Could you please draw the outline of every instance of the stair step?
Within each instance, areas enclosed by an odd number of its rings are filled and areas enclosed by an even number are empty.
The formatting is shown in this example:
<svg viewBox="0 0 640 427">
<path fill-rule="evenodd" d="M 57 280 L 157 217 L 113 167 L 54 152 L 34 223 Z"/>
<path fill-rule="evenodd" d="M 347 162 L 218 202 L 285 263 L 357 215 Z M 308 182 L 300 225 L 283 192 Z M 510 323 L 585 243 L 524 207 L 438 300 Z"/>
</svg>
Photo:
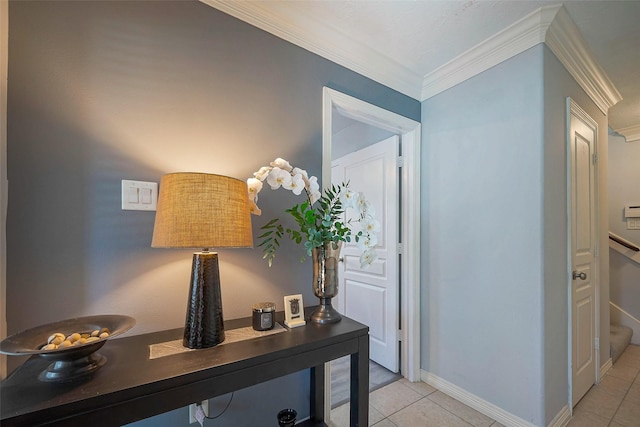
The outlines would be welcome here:
<svg viewBox="0 0 640 427">
<path fill-rule="evenodd" d="M 633 332 L 633 330 L 626 326 L 614 324 L 610 324 L 610 347 L 612 362 L 615 363 L 620 356 L 624 351 L 630 343 Z"/>
</svg>

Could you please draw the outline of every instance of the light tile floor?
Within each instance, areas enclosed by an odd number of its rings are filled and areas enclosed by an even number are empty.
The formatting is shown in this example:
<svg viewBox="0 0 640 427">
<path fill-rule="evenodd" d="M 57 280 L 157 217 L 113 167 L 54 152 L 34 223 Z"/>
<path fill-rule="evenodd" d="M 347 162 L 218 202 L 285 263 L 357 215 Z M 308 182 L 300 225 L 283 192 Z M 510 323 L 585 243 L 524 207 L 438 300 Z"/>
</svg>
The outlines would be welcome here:
<svg viewBox="0 0 640 427">
<path fill-rule="evenodd" d="M 640 346 L 633 345 L 628 347 L 598 385 L 594 385 L 574 409 L 573 417 L 568 426 L 573 427 L 640 427 Z"/>
<path fill-rule="evenodd" d="M 422 382 L 414 383 L 402 379 L 370 393 L 369 425 L 377 427 L 408 427 L 425 426 L 462 427 L 504 427 L 494 420 Z M 593 387 L 575 408 L 573 418 L 567 426 L 572 427 L 640 427 L 640 346 L 629 346 L 600 384 Z M 335 427 L 345 427 L 349 425 L 349 403 L 332 410 L 330 426 Z"/>
<path fill-rule="evenodd" d="M 472 426 L 481 427 L 503 427 L 499 423 L 450 397 L 427 384 L 422 382 L 412 383 L 404 378 L 370 393 L 369 412 L 369 425 L 377 427 L 404 427 L 431 426 L 454 427 L 468 427 Z M 345 427 L 349 425 L 349 403 L 332 410 L 330 427 Z"/>
</svg>

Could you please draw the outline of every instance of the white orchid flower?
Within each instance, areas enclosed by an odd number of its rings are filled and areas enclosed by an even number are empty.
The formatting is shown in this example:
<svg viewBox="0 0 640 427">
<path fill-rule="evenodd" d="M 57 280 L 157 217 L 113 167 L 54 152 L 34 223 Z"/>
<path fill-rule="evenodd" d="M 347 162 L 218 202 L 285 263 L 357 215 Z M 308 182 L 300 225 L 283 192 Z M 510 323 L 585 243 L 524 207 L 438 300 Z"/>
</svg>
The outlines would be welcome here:
<svg viewBox="0 0 640 427">
<path fill-rule="evenodd" d="M 303 177 L 301 174 L 297 174 L 292 176 L 290 181 L 286 184 L 283 183 L 283 188 L 285 188 L 290 190 L 296 195 L 300 195 L 303 189 L 304 189 L 304 184 Z"/>
<path fill-rule="evenodd" d="M 314 245 L 325 243 L 330 240 L 350 241 L 354 236 L 361 253 L 360 261 L 362 268 L 368 267 L 377 257 L 375 248 L 378 244 L 377 233 L 381 227 L 375 216 L 373 206 L 368 202 L 363 194 L 349 190 L 349 182 L 334 186 L 322 192 L 316 176 L 309 176 L 306 170 L 292 166 L 286 159 L 277 158 L 267 166 L 263 166 L 247 180 L 249 206 L 252 214 L 261 215 L 261 210 L 257 205 L 258 193 L 263 189 L 265 179 L 272 189 L 284 188 L 292 191 L 296 195 L 300 195 L 304 189 L 309 206 L 296 205 L 295 208 L 287 211 L 304 213 L 304 219 L 297 214 L 293 216 L 301 227 L 299 232 L 287 230 L 291 238 L 298 242 L 298 238 L 305 228 L 308 215 L 312 215 L 322 233 L 307 233 L 308 242 Z M 277 218 L 261 228 L 269 231 L 263 236 L 265 240 L 259 246 L 265 245 L 264 252 L 270 266 L 280 243 L 272 241 L 273 237 L 268 237 L 275 231 L 282 230 Z M 325 221 L 328 215 L 336 219 L 348 208 L 355 209 L 357 214 L 342 227 L 337 227 L 335 223 Z M 321 206 L 314 204 L 325 196 L 327 202 Z"/>
<path fill-rule="evenodd" d="M 341 202 L 343 209 L 352 208 L 356 208 L 357 204 L 356 203 L 358 196 L 358 194 L 349 190 L 345 188 L 340 197 Z"/>
<path fill-rule="evenodd" d="M 261 190 L 263 186 L 263 182 L 256 178 L 251 178 L 247 179 L 247 185 L 248 189 L 249 199 L 257 201 L 257 196 L 258 194 Z"/>
<path fill-rule="evenodd" d="M 321 198 L 321 193 L 318 191 L 313 192 L 309 193 L 309 201 L 311 205 L 312 205 Z"/>
<path fill-rule="evenodd" d="M 261 211 L 261 210 L 257 205 L 254 200 L 250 200 L 249 203 L 249 205 L 250 213 L 255 215 L 260 216 L 262 212 Z"/>
<path fill-rule="evenodd" d="M 357 245 L 360 250 L 364 252 L 367 250 L 374 248 L 377 244 L 378 243 L 377 236 L 374 234 L 367 234 L 369 235 L 364 235 L 358 239 Z"/>
<path fill-rule="evenodd" d="M 311 176 L 313 177 L 308 178 L 308 183 L 306 184 L 306 188 L 309 193 L 314 193 L 319 192 L 320 187 L 316 176 Z"/>
<path fill-rule="evenodd" d="M 362 218 L 376 219 L 375 218 L 375 209 L 373 205 L 368 201 L 367 201 L 364 206 L 363 212 L 361 212 Z"/>
<path fill-rule="evenodd" d="M 287 160 L 281 158 L 277 158 L 272 162 L 270 163 L 272 167 L 282 169 L 288 172 L 292 172 L 292 167 Z"/>
<path fill-rule="evenodd" d="M 305 184 L 305 186 L 308 186 L 309 181 L 309 177 L 307 171 L 299 168 L 297 167 L 295 167 L 291 172 L 292 175 L 301 175 L 303 180 Z"/>
<path fill-rule="evenodd" d="M 272 169 L 273 168 L 266 166 L 262 166 L 264 167 L 261 167 L 259 171 L 258 171 L 253 174 L 255 178 L 261 181 L 264 181 L 267 176 L 268 176 Z"/>
<path fill-rule="evenodd" d="M 378 257 L 377 256 L 376 252 L 372 249 L 368 249 L 361 254 L 360 259 L 361 268 L 366 268 L 372 264 L 374 260 Z"/>
<path fill-rule="evenodd" d="M 370 234 L 374 234 L 380 231 L 381 227 L 379 221 L 378 221 L 374 218 L 372 216 L 368 216 L 361 220 L 361 224 L 363 231 L 364 232 Z"/>
<path fill-rule="evenodd" d="M 292 179 L 290 173 L 278 167 L 274 167 L 269 174 L 267 178 L 268 183 L 271 187 L 271 189 L 275 190 L 283 186 L 286 188 L 290 183 Z"/>
<path fill-rule="evenodd" d="M 366 199 L 363 193 L 359 192 L 355 201 L 355 207 L 358 211 L 360 215 L 362 218 L 366 217 L 368 212 L 372 211 L 373 209 L 372 205 Z"/>
</svg>

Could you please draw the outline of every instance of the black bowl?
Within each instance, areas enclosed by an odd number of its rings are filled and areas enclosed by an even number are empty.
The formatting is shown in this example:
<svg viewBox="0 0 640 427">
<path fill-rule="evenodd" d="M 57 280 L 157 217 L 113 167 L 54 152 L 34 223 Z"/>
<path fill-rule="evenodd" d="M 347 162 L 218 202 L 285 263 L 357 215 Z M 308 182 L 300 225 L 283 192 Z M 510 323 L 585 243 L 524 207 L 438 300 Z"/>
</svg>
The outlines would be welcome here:
<svg viewBox="0 0 640 427">
<path fill-rule="evenodd" d="M 132 317 L 120 315 L 95 315 L 64 320 L 35 327 L 10 336 L 0 342 L 0 353 L 19 356 L 26 355 L 37 355 L 54 362 L 40 374 L 39 379 L 43 381 L 69 381 L 93 372 L 107 362 L 105 357 L 95 353 L 109 339 L 117 336 L 132 328 L 136 322 Z M 54 333 L 60 332 L 66 335 L 76 332 L 83 333 L 102 328 L 109 328 L 109 336 L 87 344 L 51 350 L 40 350 L 46 344 L 48 337 Z"/>
</svg>

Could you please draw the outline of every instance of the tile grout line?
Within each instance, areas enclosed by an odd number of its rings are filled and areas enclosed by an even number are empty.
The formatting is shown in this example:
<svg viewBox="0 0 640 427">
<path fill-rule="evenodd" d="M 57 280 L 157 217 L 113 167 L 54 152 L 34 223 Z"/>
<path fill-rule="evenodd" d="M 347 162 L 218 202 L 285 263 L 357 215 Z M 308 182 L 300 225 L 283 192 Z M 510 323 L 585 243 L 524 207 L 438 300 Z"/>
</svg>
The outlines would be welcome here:
<svg viewBox="0 0 640 427">
<path fill-rule="evenodd" d="M 390 414 L 378 422 L 378 423 L 384 420 L 388 421 L 395 425 L 397 425 L 387 418 L 407 408 L 412 405 L 417 403 L 424 399 L 428 399 L 432 403 L 439 407 L 464 423 L 472 427 L 476 427 L 473 424 L 462 418 L 460 416 L 444 407 L 437 402 L 428 397 L 432 395 L 441 390 L 437 389 L 433 389 L 435 390 L 425 395 L 421 395 L 420 399 L 405 406 Z M 410 390 L 420 394 L 420 393 L 405 384 L 398 381 L 400 385 L 405 387 Z M 492 422 L 489 427 L 493 426 L 497 421 L 492 419 L 491 418 Z M 379 409 L 372 405 L 379 413 L 380 411 Z"/>
<path fill-rule="evenodd" d="M 417 403 L 427 398 L 429 401 L 465 423 L 472 427 L 476 427 L 474 425 L 461 418 L 461 417 L 452 412 L 440 405 L 436 402 L 428 398 L 428 396 L 436 392 L 432 392 L 427 395 L 421 396 L 421 398 L 414 402 L 413 402 L 402 408 L 401 408 L 385 417 L 383 420 L 388 418 L 393 415 L 407 408 L 412 405 Z M 388 420 L 393 424 L 395 425 L 392 420 Z M 489 427 L 495 423 L 495 419 L 494 421 Z M 375 409 L 380 411 L 377 408 Z"/>
<path fill-rule="evenodd" d="M 465 423 L 469 424 L 470 426 L 475 427 L 474 425 L 462 418 L 458 415 L 450 411 L 446 408 L 441 405 L 437 402 L 436 402 L 431 399 L 429 399 L 430 401 L 443 409 L 451 414 Z M 488 426 L 491 427 L 495 422 L 495 420 L 493 420 L 493 422 Z M 434 392 L 430 394 L 434 394 L 436 392 Z"/>
<path fill-rule="evenodd" d="M 609 425 L 614 422 L 615 417 L 620 409 L 622 405 L 638 375 L 638 374 L 635 375 L 637 376 L 633 378 L 629 387 L 626 391 L 615 411 L 612 417 L 609 421 Z"/>
<path fill-rule="evenodd" d="M 640 369 L 631 380 L 631 384 L 630 385 L 627 389 L 625 393 L 609 421 L 607 425 L 611 426 L 614 421 L 615 417 L 620 409 L 631 388 L 640 374 Z M 605 378 L 611 374 L 609 373 L 608 372 L 606 376 L 605 374 Z M 618 377 L 613 377 L 616 378 L 621 379 Z"/>
<path fill-rule="evenodd" d="M 422 396 L 417 400 L 411 403 L 410 403 L 403 407 L 395 411 L 384 418 L 383 419 L 389 418 L 391 416 L 405 409 L 413 404 L 418 402 L 427 396 Z M 404 384 L 402 384 L 399 380 L 395 382 L 397 382 L 402 386 L 418 394 L 421 394 L 416 391 L 412 389 L 408 386 Z M 372 404 L 370 403 L 372 407 L 382 414 L 382 412 Z M 395 425 L 391 420 L 388 421 L 392 422 Z"/>
</svg>

